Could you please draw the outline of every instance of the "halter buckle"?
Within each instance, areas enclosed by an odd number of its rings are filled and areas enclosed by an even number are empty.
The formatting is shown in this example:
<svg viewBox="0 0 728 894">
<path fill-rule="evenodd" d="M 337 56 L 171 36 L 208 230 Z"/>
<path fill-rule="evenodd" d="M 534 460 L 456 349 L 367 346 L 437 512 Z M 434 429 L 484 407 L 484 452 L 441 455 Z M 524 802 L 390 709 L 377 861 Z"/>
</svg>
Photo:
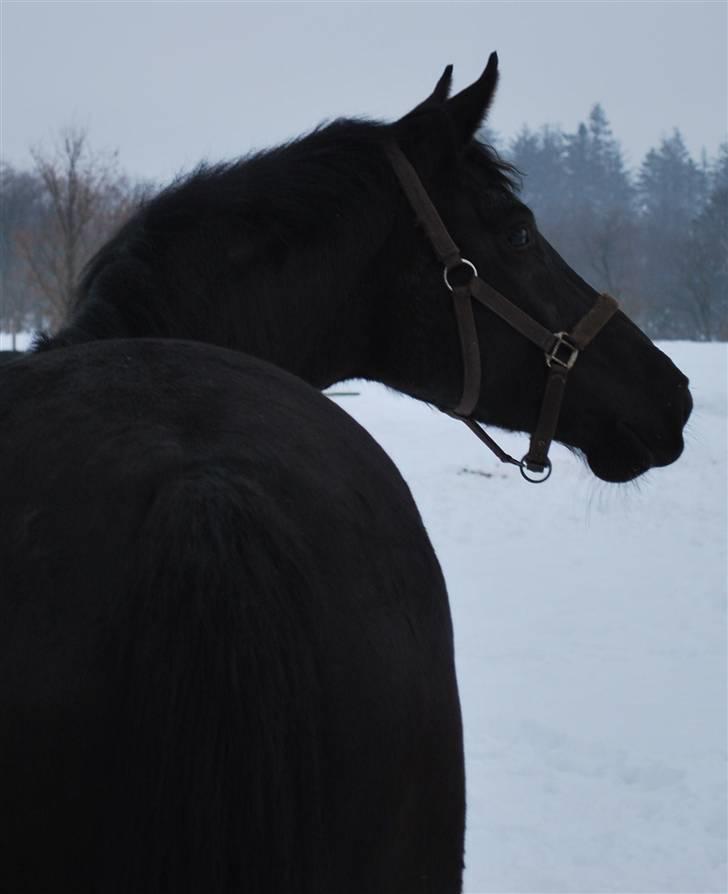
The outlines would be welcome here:
<svg viewBox="0 0 728 894">
<path fill-rule="evenodd" d="M 555 334 L 556 341 L 550 350 L 545 353 L 546 364 L 550 367 L 555 363 L 563 367 L 568 370 L 572 368 L 579 354 L 579 349 L 567 340 L 568 333 L 562 331 Z"/>
</svg>

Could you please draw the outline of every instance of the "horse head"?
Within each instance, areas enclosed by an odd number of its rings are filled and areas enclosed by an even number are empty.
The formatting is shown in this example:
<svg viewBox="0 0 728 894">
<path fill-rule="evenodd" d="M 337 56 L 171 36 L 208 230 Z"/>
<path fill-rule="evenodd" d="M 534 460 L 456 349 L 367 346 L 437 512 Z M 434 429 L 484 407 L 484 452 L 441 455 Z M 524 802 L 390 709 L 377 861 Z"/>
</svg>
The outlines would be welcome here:
<svg viewBox="0 0 728 894">
<path fill-rule="evenodd" d="M 389 317 L 387 343 L 378 377 L 395 388 L 474 421 L 532 433 L 540 421 L 550 359 L 548 337 L 554 338 L 557 366 L 572 365 L 553 433 L 559 441 L 581 452 L 598 478 L 618 482 L 629 480 L 653 467 L 671 464 L 683 451 L 682 431 L 693 406 L 686 377 L 621 311 L 600 311 L 601 296 L 565 262 L 539 231 L 532 211 L 516 196 L 511 169 L 475 137 L 493 101 L 498 79 L 496 54 L 492 54 L 480 79 L 450 98 L 451 67 L 447 68 L 432 94 L 390 128 L 391 138 L 414 170 L 411 178 L 418 182 L 442 221 L 439 226 L 428 221 L 427 200 L 407 195 L 406 172 L 390 180 L 396 198 L 391 230 L 378 265 L 389 274 L 378 281 L 379 307 Z M 583 319 L 602 314 L 586 348 L 577 352 L 567 337 Z M 458 275 L 467 287 L 478 273 L 485 302 L 466 294 L 468 306 L 458 312 Z M 522 317 L 536 324 L 536 337 L 524 332 L 517 324 Z M 533 344 L 542 331 L 546 345 Z M 489 307 L 487 294 L 494 293 L 497 300 Z M 462 322 L 470 316 L 472 331 Z"/>
</svg>

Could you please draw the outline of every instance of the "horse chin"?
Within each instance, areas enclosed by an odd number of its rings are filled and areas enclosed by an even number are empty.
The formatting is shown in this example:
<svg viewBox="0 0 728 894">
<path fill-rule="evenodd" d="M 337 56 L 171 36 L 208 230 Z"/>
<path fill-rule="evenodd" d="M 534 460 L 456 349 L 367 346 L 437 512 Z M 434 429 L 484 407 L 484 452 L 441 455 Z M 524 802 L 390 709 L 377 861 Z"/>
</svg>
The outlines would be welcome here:
<svg viewBox="0 0 728 894">
<path fill-rule="evenodd" d="M 612 431 L 610 437 L 602 439 L 597 445 L 584 451 L 585 458 L 592 472 L 602 480 L 614 483 L 623 483 L 635 479 L 655 466 L 666 465 L 675 460 L 680 454 L 682 447 L 667 459 L 663 457 L 658 457 L 645 441 L 626 424 L 618 423 Z"/>
</svg>

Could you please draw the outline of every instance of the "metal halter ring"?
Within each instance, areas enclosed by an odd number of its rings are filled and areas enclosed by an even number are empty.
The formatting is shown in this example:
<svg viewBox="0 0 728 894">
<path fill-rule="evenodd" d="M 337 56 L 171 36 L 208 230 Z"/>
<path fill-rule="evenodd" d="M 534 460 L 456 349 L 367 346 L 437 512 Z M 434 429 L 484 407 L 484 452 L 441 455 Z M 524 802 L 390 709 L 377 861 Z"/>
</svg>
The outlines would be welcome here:
<svg viewBox="0 0 728 894">
<path fill-rule="evenodd" d="M 450 267 L 445 267 L 443 273 L 445 284 L 450 291 L 455 291 L 449 280 L 449 273 L 452 271 L 457 269 L 463 265 L 469 267 L 472 272 L 470 279 L 471 281 L 478 276 L 477 268 L 467 259 L 461 258 L 457 263 Z"/>
<path fill-rule="evenodd" d="M 543 483 L 550 477 L 552 470 L 552 465 L 550 459 L 546 458 L 544 467 L 540 472 L 533 470 L 529 470 L 527 462 L 527 454 L 521 460 L 519 464 L 520 473 L 525 480 L 531 483 Z M 544 477 L 530 477 L 533 475 L 538 476 L 540 475 Z"/>
</svg>

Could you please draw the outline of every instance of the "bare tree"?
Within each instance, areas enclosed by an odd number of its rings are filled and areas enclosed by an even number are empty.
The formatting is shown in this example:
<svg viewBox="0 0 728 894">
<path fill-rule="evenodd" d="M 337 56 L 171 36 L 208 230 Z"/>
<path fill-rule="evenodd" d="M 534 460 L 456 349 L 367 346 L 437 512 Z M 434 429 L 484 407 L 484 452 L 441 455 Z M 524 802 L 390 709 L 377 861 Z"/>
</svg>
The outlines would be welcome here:
<svg viewBox="0 0 728 894">
<path fill-rule="evenodd" d="M 32 152 L 36 174 L 42 186 L 44 214 L 40 227 L 20 240 L 20 248 L 27 264 L 31 279 L 43 297 L 45 311 L 52 328 L 64 320 L 73 305 L 80 273 L 91 256 L 120 224 L 135 203 L 135 195 L 127 179 L 119 173 L 116 153 L 103 153 L 91 151 L 85 130 L 70 128 L 62 132 L 59 142 L 51 152 L 36 148 Z"/>
</svg>

